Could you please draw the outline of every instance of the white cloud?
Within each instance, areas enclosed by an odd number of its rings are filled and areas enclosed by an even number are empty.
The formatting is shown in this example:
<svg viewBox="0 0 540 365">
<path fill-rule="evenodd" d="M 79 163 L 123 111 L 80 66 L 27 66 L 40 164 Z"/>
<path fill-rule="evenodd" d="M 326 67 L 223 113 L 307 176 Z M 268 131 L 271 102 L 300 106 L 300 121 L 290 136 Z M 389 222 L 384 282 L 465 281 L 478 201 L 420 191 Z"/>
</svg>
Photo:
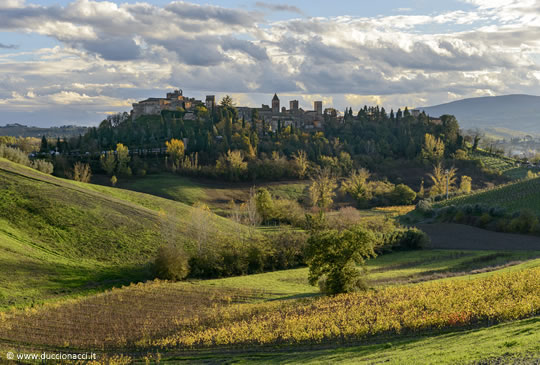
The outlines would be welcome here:
<svg viewBox="0 0 540 365">
<path fill-rule="evenodd" d="M 0 31 L 33 32 L 56 38 L 62 45 L 51 49 L 4 53 L 0 57 L 0 103 L 12 109 L 65 107 L 87 109 L 103 113 L 122 108 L 129 111 L 131 99 L 161 95 L 171 84 L 197 93 L 234 94 L 241 103 L 260 103 L 262 97 L 248 97 L 247 92 L 262 95 L 277 92 L 301 100 L 305 107 L 311 107 L 313 100 L 324 100 L 326 106 L 335 103 L 338 108 L 367 104 L 388 104 L 392 106 L 425 105 L 479 94 L 516 92 L 540 93 L 540 40 L 540 7 L 537 1 L 502 1 L 470 0 L 476 8 L 471 11 L 458 10 L 439 14 L 419 15 L 411 13 L 372 18 L 344 16 L 294 19 L 268 23 L 261 14 L 235 9 L 177 1 L 161 7 L 144 2 L 131 4 L 106 1 L 76 0 L 64 7 L 31 5 L 17 0 L 3 0 L 0 9 Z"/>
</svg>

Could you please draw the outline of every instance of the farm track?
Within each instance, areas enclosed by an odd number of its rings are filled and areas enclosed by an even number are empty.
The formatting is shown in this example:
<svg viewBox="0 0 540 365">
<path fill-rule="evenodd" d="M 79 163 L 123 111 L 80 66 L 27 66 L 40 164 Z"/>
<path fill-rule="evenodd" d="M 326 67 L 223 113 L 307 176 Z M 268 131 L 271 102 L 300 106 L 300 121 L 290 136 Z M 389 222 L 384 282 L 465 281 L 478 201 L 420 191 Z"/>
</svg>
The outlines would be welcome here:
<svg viewBox="0 0 540 365">
<path fill-rule="evenodd" d="M 436 249 L 452 249 L 475 250 L 536 250 L 540 251 L 540 237 L 525 235 L 495 232 L 465 225 L 460 224 L 442 223 L 435 223 L 433 224 L 417 224 L 417 227 L 427 233 L 431 239 L 431 248 Z"/>
</svg>

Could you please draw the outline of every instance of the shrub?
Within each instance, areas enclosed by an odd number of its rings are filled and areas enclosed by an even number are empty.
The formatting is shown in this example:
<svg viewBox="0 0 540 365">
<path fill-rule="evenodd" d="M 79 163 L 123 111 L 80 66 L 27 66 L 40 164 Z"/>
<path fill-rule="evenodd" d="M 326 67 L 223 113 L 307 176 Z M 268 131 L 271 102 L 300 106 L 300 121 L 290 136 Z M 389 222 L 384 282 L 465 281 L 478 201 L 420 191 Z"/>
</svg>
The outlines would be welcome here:
<svg viewBox="0 0 540 365">
<path fill-rule="evenodd" d="M 391 200 L 392 204 L 399 205 L 411 205 L 416 198 L 416 194 L 409 186 L 402 184 L 398 184 L 389 195 Z"/>
<path fill-rule="evenodd" d="M 530 233 L 535 230 L 535 229 L 538 224 L 538 219 L 532 210 L 524 209 L 520 211 L 520 212 L 518 217 L 512 219 L 509 224 L 507 229 L 511 232 L 518 233 Z"/>
<path fill-rule="evenodd" d="M 161 246 L 158 251 L 157 257 L 155 261 L 154 266 L 156 277 L 163 279 L 177 281 L 184 279 L 188 275 L 189 271 L 188 259 L 187 256 L 182 249 L 172 245 L 165 246 Z"/>
<path fill-rule="evenodd" d="M 52 174 L 54 169 L 54 165 L 51 162 L 40 159 L 39 159 L 32 161 L 30 166 L 34 169 L 35 169 L 46 174 Z"/>
<path fill-rule="evenodd" d="M 280 270 L 294 268 L 306 264 L 305 257 L 307 242 L 307 234 L 302 231 L 296 231 L 285 229 L 271 236 L 270 235 L 269 244 L 272 250 L 272 254 L 268 256 L 267 268 L 273 270 Z"/>
<path fill-rule="evenodd" d="M 416 206 L 416 210 L 422 214 L 426 216 L 433 216 L 434 212 L 431 202 L 428 200 L 424 199 L 424 200 L 419 201 Z"/>
<path fill-rule="evenodd" d="M 297 227 L 305 227 L 305 214 L 304 210 L 297 202 L 293 200 L 283 199 L 277 199 L 273 201 L 273 207 L 270 219 L 273 220 L 284 223 L 287 223 Z"/>
<path fill-rule="evenodd" d="M 17 148 L 8 147 L 4 145 L 0 145 L 0 157 L 6 158 L 7 159 L 13 162 L 27 166 L 30 166 L 30 161 L 27 154 Z"/>
<path fill-rule="evenodd" d="M 386 235 L 384 239 L 385 245 L 381 248 L 383 251 L 400 250 L 413 250 L 422 249 L 428 247 L 430 243 L 430 239 L 428 235 L 424 232 L 416 228 L 407 228 L 405 229 L 396 229 L 392 232 Z"/>
</svg>

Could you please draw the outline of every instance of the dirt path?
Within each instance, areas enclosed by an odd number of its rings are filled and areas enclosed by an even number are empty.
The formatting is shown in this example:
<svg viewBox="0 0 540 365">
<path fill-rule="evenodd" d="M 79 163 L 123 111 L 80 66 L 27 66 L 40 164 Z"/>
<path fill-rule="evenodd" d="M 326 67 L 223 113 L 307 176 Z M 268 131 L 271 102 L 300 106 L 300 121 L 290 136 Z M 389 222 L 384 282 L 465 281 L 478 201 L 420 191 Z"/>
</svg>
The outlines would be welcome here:
<svg viewBox="0 0 540 365">
<path fill-rule="evenodd" d="M 431 247 L 438 249 L 459 249 L 482 250 L 536 250 L 540 251 L 540 237 L 496 232 L 465 225 L 444 223 L 436 223 L 434 224 L 418 224 L 417 227 L 427 233 L 431 239 Z"/>
</svg>

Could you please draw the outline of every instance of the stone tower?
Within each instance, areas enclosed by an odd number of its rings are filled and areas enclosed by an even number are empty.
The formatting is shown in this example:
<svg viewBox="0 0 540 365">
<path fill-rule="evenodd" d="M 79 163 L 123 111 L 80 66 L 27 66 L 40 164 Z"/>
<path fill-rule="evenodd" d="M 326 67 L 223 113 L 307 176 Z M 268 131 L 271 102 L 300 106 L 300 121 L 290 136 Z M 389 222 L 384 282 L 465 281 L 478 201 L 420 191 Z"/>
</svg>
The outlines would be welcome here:
<svg viewBox="0 0 540 365">
<path fill-rule="evenodd" d="M 278 94 L 275 94 L 272 100 L 272 113 L 279 113 L 280 111 L 280 101 L 277 95 Z"/>
</svg>

